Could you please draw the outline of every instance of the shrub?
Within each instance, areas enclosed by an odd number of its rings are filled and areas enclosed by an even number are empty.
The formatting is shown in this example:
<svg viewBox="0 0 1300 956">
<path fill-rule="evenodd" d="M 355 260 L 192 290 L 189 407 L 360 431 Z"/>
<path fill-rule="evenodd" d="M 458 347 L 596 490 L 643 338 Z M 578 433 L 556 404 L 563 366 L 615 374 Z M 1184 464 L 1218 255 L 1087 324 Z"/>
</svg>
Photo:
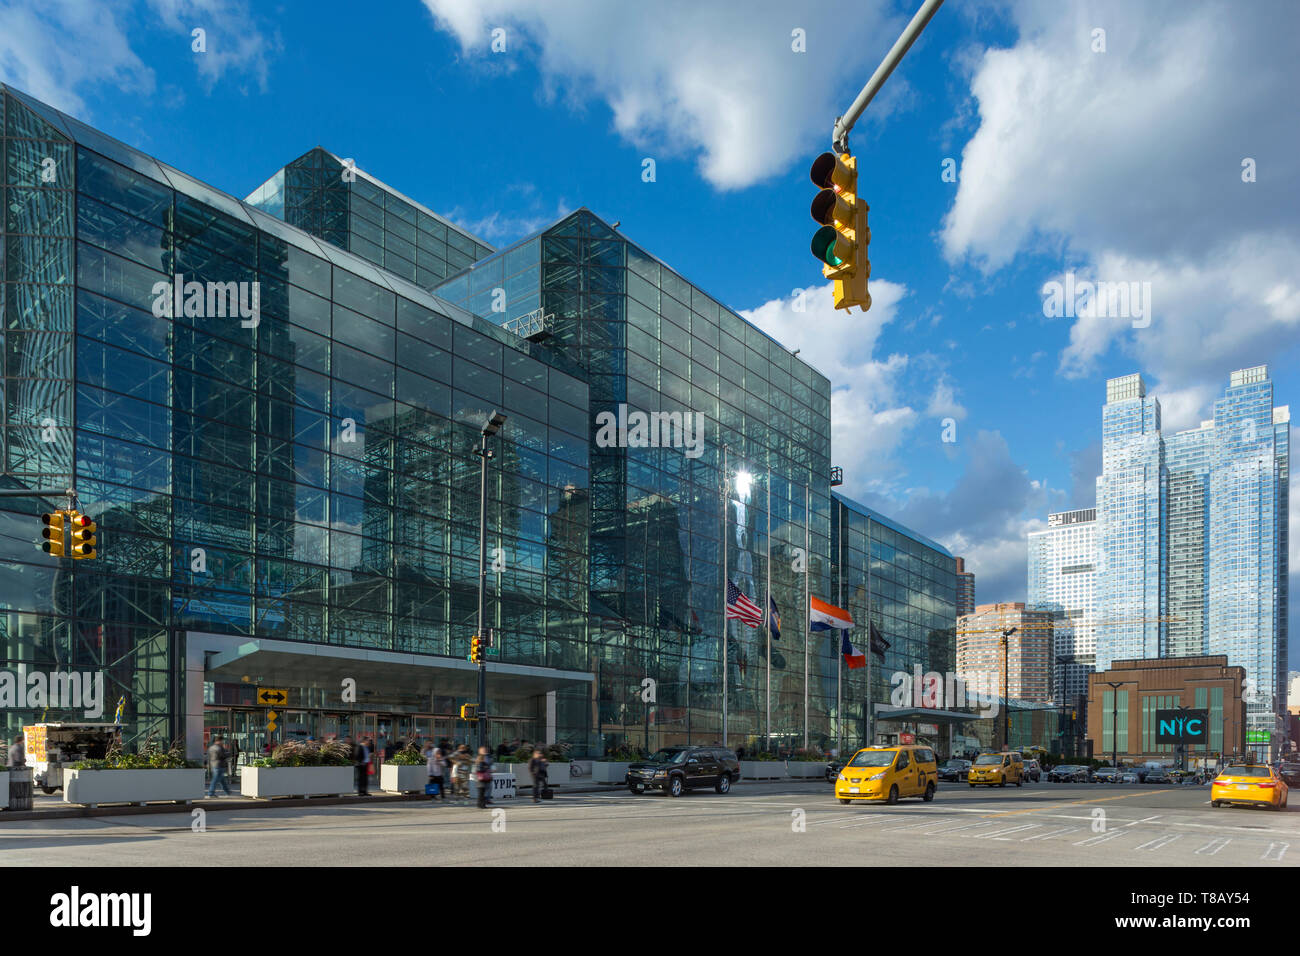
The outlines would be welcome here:
<svg viewBox="0 0 1300 956">
<path fill-rule="evenodd" d="M 400 766 L 414 766 L 426 764 L 427 760 L 421 753 L 414 740 L 407 742 L 405 746 L 385 762 Z"/>
<path fill-rule="evenodd" d="M 79 761 L 71 765 L 71 769 L 86 770 L 176 769 L 199 769 L 203 764 L 186 759 L 183 747 L 177 739 L 166 749 L 150 735 L 145 741 L 138 753 L 125 755 L 114 737 L 114 742 L 107 750 L 105 758 Z"/>
<path fill-rule="evenodd" d="M 277 746 L 269 759 L 265 758 L 254 761 L 253 765 L 260 767 L 303 767 L 326 766 L 346 766 L 352 763 L 351 749 L 344 743 L 337 740 L 326 741 L 294 740 L 287 740 Z"/>
</svg>

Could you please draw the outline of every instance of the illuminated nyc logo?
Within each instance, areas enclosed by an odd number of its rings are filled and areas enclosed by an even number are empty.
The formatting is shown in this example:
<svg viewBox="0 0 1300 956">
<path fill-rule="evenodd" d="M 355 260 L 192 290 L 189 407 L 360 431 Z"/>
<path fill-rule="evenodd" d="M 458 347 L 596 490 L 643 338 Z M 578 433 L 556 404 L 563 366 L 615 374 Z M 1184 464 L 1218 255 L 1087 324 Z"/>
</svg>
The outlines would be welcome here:
<svg viewBox="0 0 1300 956">
<path fill-rule="evenodd" d="M 1156 710 L 1157 743 L 1182 743 L 1203 741 L 1207 733 L 1208 713 L 1204 710 Z"/>
</svg>

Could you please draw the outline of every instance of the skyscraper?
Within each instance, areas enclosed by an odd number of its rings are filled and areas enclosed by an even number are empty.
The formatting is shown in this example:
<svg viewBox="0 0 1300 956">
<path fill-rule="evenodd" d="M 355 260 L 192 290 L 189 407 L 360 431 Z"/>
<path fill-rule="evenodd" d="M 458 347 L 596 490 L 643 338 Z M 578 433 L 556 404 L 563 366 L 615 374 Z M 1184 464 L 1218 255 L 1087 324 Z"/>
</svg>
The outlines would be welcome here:
<svg viewBox="0 0 1300 956">
<path fill-rule="evenodd" d="M 1073 704 L 1079 695 L 1086 695 L 1088 676 L 1094 668 L 1097 642 L 1095 627 L 1096 619 L 1097 509 L 1090 508 L 1050 514 L 1047 529 L 1029 534 L 1028 587 L 1028 608 L 1054 612 L 1054 636 L 1053 697 L 1058 703 Z"/>
<path fill-rule="evenodd" d="M 1098 635 L 1096 669 L 1108 669 L 1113 660 L 1220 654 L 1247 671 L 1247 744 L 1260 756 L 1277 747 L 1285 696 L 1285 662 L 1287 658 L 1289 407 L 1274 405 L 1272 384 L 1265 365 L 1233 372 L 1225 395 L 1214 403 L 1214 417 L 1195 428 L 1164 436 L 1160 432 L 1160 407 L 1137 374 L 1109 380 L 1103 418 L 1103 475 L 1098 478 L 1098 602 L 1110 622 Z"/>
<path fill-rule="evenodd" d="M 1007 629 L 1016 629 L 1007 639 L 1006 697 L 1013 700 L 1049 703 L 1054 624 L 1052 612 L 1027 609 L 1023 602 L 978 605 L 974 613 L 959 617 L 957 623 L 957 672 L 971 684 L 977 683 L 980 675 L 996 675 L 997 694 L 1003 695 L 1003 664 L 1002 635 Z"/>
<path fill-rule="evenodd" d="M 956 612 L 959 617 L 963 615 L 973 613 L 975 608 L 975 573 L 966 570 L 963 558 L 957 556 L 956 561 L 957 587 L 957 607 Z"/>
</svg>

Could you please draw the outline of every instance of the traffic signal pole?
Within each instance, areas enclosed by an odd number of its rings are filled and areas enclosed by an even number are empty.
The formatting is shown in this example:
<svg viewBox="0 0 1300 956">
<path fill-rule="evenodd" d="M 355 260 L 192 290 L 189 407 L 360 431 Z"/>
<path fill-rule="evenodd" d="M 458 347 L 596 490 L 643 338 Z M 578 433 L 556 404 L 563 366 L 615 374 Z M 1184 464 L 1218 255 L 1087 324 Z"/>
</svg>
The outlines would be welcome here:
<svg viewBox="0 0 1300 956">
<path fill-rule="evenodd" d="M 832 137 L 833 148 L 840 154 L 848 151 L 848 136 L 853 126 L 942 4 L 943 0 L 924 0 L 923 4 L 904 30 L 845 114 L 837 118 L 833 126 Z"/>
<path fill-rule="evenodd" d="M 487 447 L 487 434 L 486 429 L 481 435 L 481 443 L 479 453 L 481 460 L 479 568 L 478 602 L 476 623 L 477 639 L 480 648 L 483 631 L 486 573 L 485 550 L 486 528 L 486 486 L 487 464 L 490 453 Z M 484 657 L 480 649 L 477 663 L 477 740 L 479 748 L 487 745 L 485 715 L 486 710 L 486 670 Z"/>
</svg>

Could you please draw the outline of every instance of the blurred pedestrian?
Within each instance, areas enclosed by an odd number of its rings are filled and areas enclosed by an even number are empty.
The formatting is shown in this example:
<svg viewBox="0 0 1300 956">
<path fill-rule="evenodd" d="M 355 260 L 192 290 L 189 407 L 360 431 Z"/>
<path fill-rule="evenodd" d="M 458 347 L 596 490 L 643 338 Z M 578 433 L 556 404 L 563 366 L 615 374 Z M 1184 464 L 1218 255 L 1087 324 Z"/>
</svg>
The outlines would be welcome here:
<svg viewBox="0 0 1300 956">
<path fill-rule="evenodd" d="M 446 802 L 445 765 L 444 752 L 430 741 L 426 745 L 423 753 L 426 757 L 427 764 L 428 784 L 437 786 L 437 793 L 430 796 L 434 799 L 439 799 L 442 803 Z"/>
<path fill-rule="evenodd" d="M 480 746 L 474 766 L 474 777 L 478 787 L 478 809 L 486 808 L 490 802 L 490 797 L 492 785 L 492 771 L 493 759 L 488 746 Z"/>
<path fill-rule="evenodd" d="M 358 795 L 368 796 L 368 776 L 369 764 L 371 757 L 365 738 L 360 738 L 353 748 L 353 757 L 355 784 Z"/>
<path fill-rule="evenodd" d="M 224 739 L 220 734 L 212 738 L 208 753 L 208 761 L 212 776 L 207 793 L 208 798 L 214 798 L 218 782 L 222 787 L 226 796 L 232 795 L 226 776 L 228 753 L 224 745 Z"/>
<path fill-rule="evenodd" d="M 20 728 L 16 733 L 15 737 L 8 750 L 6 766 L 12 769 L 18 769 L 26 766 L 25 755 L 25 734 Z"/>
<path fill-rule="evenodd" d="M 533 803 L 541 802 L 543 792 L 549 790 L 548 775 L 548 763 L 541 749 L 534 749 L 532 757 L 529 762 L 528 768 L 533 781 Z"/>
<path fill-rule="evenodd" d="M 460 798 L 468 798 L 470 777 L 473 759 L 467 745 L 461 743 L 451 756 L 452 766 L 452 775 L 454 795 Z"/>
</svg>

